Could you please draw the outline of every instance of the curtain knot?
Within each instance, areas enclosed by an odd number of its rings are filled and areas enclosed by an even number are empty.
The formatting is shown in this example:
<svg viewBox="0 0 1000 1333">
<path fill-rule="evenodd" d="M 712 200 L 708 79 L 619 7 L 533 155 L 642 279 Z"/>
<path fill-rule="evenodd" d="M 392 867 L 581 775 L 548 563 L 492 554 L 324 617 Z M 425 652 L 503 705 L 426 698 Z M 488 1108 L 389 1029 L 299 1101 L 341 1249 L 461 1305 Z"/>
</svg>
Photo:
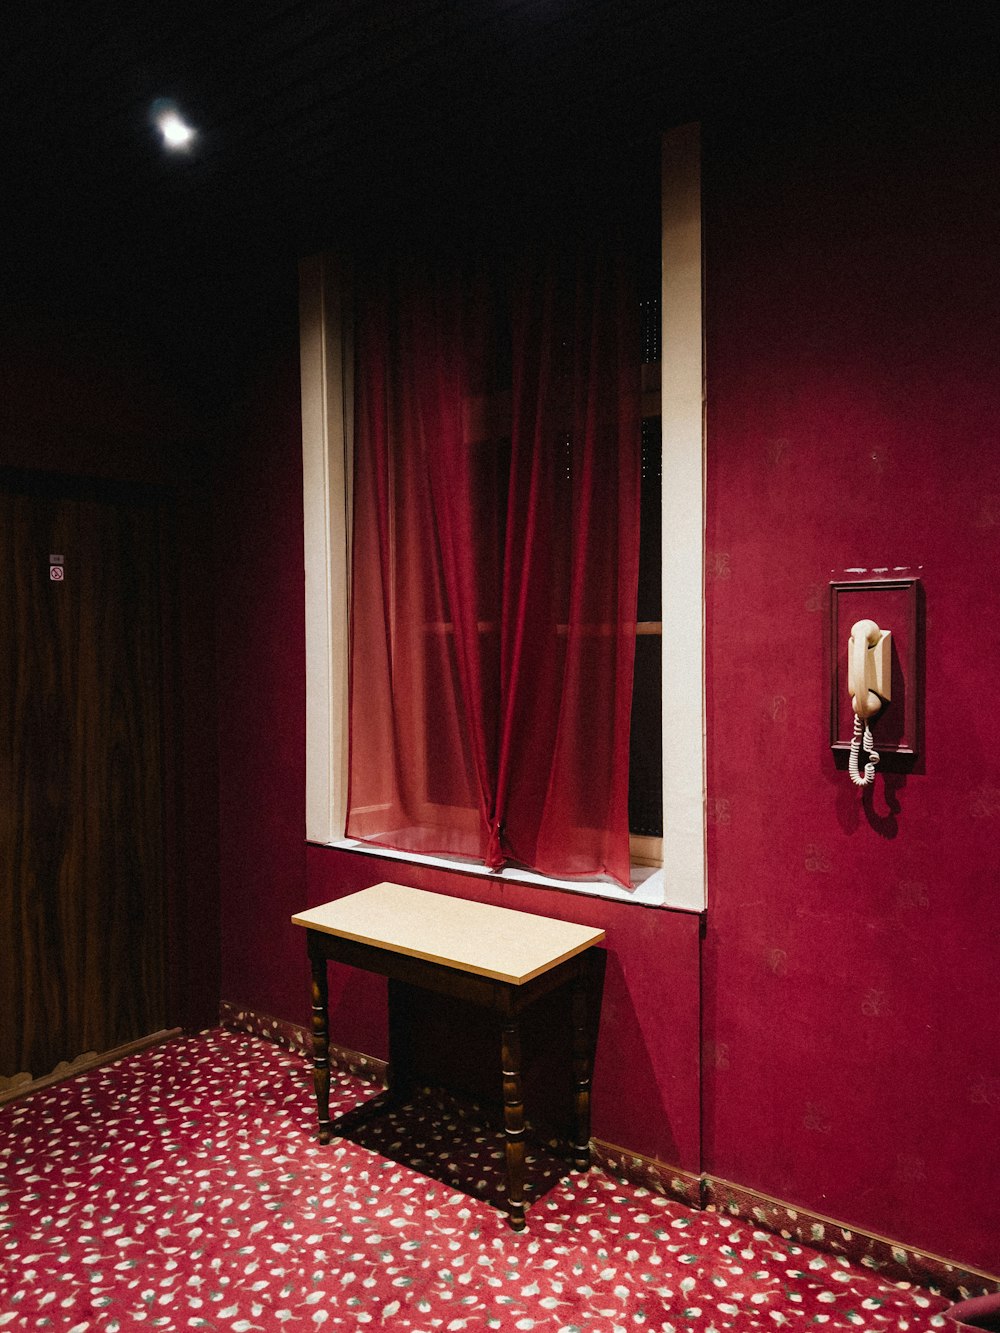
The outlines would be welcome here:
<svg viewBox="0 0 1000 1333">
<path fill-rule="evenodd" d="M 504 831 L 502 822 L 499 817 L 492 817 L 489 826 L 489 837 L 484 861 L 487 868 L 493 870 L 501 868 L 506 858 L 504 853 L 503 846 Z"/>
</svg>

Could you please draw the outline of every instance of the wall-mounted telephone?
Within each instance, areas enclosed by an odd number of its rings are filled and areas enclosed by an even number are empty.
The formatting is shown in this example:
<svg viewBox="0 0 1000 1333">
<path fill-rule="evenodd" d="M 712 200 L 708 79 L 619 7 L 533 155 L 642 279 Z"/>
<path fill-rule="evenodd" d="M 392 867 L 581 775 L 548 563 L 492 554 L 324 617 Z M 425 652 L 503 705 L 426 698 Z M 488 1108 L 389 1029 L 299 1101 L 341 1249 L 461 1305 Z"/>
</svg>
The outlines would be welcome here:
<svg viewBox="0 0 1000 1333">
<path fill-rule="evenodd" d="M 874 749 L 869 720 L 891 699 L 891 633 L 880 629 L 873 620 L 863 619 L 853 624 L 848 645 L 848 690 L 853 699 L 854 727 L 849 759 L 849 773 L 853 784 L 863 787 L 872 784 L 879 755 Z M 859 770 L 859 757 L 862 747 L 869 756 L 862 775 Z"/>
</svg>

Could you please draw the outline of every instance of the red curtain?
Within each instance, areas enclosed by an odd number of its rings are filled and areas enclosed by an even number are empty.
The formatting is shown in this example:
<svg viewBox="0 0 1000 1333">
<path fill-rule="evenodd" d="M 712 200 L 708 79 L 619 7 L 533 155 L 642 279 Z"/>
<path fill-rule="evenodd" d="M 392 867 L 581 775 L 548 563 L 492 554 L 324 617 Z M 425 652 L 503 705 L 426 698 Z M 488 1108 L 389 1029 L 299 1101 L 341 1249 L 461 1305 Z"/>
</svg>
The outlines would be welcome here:
<svg viewBox="0 0 1000 1333">
<path fill-rule="evenodd" d="M 385 264 L 364 274 L 357 326 L 351 648 L 349 836 L 392 848 L 473 858 L 495 868 L 511 861 L 559 878 L 607 875 L 628 885 L 628 750 L 637 582 L 640 451 L 640 359 L 636 287 L 620 247 L 595 242 L 532 252 L 502 275 L 462 262 Z"/>
</svg>

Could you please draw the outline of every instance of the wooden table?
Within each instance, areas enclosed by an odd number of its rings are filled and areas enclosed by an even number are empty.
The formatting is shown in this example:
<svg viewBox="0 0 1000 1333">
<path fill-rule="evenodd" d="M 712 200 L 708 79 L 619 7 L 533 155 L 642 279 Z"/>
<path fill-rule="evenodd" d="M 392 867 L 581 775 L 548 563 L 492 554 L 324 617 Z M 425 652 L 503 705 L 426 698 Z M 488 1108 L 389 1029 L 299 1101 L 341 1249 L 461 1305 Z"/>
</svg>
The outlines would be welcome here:
<svg viewBox="0 0 1000 1333">
<path fill-rule="evenodd" d="M 573 987 L 573 1058 L 575 1109 L 573 1164 L 582 1171 L 590 1166 L 591 999 L 600 951 L 593 947 L 605 937 L 602 930 L 385 882 L 291 917 L 294 924 L 305 927 L 312 972 L 314 1082 L 318 1108 L 320 1143 L 328 1143 L 335 1127 L 329 1116 L 330 1075 L 327 962 L 333 960 L 387 976 L 389 993 L 389 1097 L 398 1103 L 414 1085 L 411 1053 L 402 1036 L 403 987 L 413 985 L 483 1006 L 497 1015 L 499 1021 L 508 1217 L 514 1231 L 525 1227 L 525 1154 L 519 1017 L 529 1005 L 561 985 Z"/>
</svg>

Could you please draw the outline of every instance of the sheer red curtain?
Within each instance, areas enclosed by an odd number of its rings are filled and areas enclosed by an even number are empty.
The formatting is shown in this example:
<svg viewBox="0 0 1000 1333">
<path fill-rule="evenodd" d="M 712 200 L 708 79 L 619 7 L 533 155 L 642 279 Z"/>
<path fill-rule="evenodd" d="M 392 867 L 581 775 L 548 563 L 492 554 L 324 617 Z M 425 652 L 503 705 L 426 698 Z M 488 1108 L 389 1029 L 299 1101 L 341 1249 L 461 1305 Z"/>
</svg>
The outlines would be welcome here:
<svg viewBox="0 0 1000 1333">
<path fill-rule="evenodd" d="M 585 244 L 534 247 L 502 274 L 465 262 L 402 261 L 370 268 L 363 279 L 357 327 L 351 655 L 349 836 L 392 848 L 474 858 L 494 868 L 511 861 L 560 878 L 607 875 L 628 884 L 628 744 L 635 628 L 640 464 L 640 367 L 638 301 L 623 246 L 593 237 Z"/>
</svg>

